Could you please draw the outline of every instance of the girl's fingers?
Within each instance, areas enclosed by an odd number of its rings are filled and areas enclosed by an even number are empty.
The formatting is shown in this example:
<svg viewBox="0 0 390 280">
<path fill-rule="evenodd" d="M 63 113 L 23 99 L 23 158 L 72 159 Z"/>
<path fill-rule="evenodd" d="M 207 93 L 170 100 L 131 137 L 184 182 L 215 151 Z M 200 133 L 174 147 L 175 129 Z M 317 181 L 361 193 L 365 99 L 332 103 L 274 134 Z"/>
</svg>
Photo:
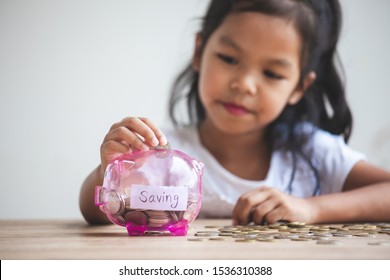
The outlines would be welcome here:
<svg viewBox="0 0 390 280">
<path fill-rule="evenodd" d="M 140 138 L 138 135 L 127 128 L 123 126 L 118 126 L 120 127 L 115 128 L 109 132 L 104 140 L 104 143 L 110 141 L 115 141 L 124 145 L 127 143 L 129 144 L 128 148 L 134 148 L 140 150 L 148 150 L 149 148 Z"/>
<path fill-rule="evenodd" d="M 234 224 L 239 224 L 244 225 L 249 223 L 251 219 L 250 218 L 252 212 L 254 207 L 261 204 L 268 199 L 269 193 L 266 188 L 260 188 L 249 192 L 240 197 L 237 202 L 233 210 L 232 217 Z"/>
<path fill-rule="evenodd" d="M 159 141 L 159 144 L 162 146 L 164 146 L 168 144 L 167 140 L 164 134 L 163 133 L 150 119 L 146 118 L 140 118 L 140 120 L 144 122 L 148 127 L 150 127 Z"/>
<path fill-rule="evenodd" d="M 269 224 L 278 223 L 276 222 L 287 220 L 289 220 L 285 218 L 285 214 L 286 214 L 284 209 L 281 208 L 283 207 L 277 207 L 271 211 L 267 214 L 266 214 L 264 218 L 264 222 L 266 222 Z"/>
<path fill-rule="evenodd" d="M 161 145 L 166 145 L 166 139 L 162 132 L 157 127 L 154 123 L 147 118 L 139 118 L 129 117 L 131 118 L 126 118 L 121 121 L 120 124 L 136 134 L 138 134 L 143 141 L 153 147 L 159 145 L 161 141 L 165 143 Z"/>
<path fill-rule="evenodd" d="M 122 121 L 113 125 L 110 130 L 106 137 L 105 141 L 109 140 L 113 140 L 118 141 L 124 143 L 129 143 L 129 146 L 139 150 L 148 150 L 149 146 L 166 145 L 167 141 L 164 135 L 161 130 L 157 128 L 155 124 L 147 118 L 128 117 L 123 119 Z"/>
<path fill-rule="evenodd" d="M 278 202 L 269 197 L 267 200 L 258 205 L 254 207 L 252 217 L 254 223 L 257 224 L 262 224 L 267 221 L 268 222 L 265 218 L 278 208 Z"/>
</svg>

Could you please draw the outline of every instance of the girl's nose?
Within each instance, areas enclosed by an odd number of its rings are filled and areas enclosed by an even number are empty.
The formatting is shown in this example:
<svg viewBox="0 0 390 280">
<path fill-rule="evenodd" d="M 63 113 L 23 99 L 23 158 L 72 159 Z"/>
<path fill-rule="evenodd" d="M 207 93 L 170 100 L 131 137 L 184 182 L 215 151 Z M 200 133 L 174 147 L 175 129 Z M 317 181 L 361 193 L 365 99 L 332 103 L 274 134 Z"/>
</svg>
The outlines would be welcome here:
<svg viewBox="0 0 390 280">
<path fill-rule="evenodd" d="M 245 75 L 243 75 L 240 77 L 233 78 L 230 83 L 230 89 L 234 92 L 235 92 L 252 95 L 252 96 L 256 95 L 258 91 L 257 86 L 256 78 L 249 74 Z"/>
</svg>

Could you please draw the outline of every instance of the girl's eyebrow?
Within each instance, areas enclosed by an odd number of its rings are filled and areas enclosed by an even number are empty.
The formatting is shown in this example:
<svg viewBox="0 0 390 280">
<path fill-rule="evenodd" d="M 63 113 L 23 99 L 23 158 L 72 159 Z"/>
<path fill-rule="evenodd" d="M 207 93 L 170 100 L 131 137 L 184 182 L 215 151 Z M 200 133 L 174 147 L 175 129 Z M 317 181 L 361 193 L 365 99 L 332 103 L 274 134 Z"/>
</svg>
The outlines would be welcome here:
<svg viewBox="0 0 390 280">
<path fill-rule="evenodd" d="M 223 45 L 234 48 L 235 49 L 238 51 L 241 51 L 242 49 L 239 45 L 230 38 L 226 36 L 222 36 L 219 38 L 219 42 Z M 292 67 L 292 63 L 288 60 L 283 58 L 272 58 L 269 60 L 269 64 L 273 64 L 279 66 L 287 68 L 291 68 Z"/>
<path fill-rule="evenodd" d="M 292 67 L 292 63 L 289 61 L 285 59 L 272 59 L 268 62 L 271 64 L 274 64 L 280 66 L 288 68 L 291 68 Z"/>
<path fill-rule="evenodd" d="M 241 51 L 241 47 L 231 39 L 229 37 L 223 36 L 219 38 L 219 42 L 224 45 L 227 46 L 231 47 L 239 51 Z"/>
</svg>

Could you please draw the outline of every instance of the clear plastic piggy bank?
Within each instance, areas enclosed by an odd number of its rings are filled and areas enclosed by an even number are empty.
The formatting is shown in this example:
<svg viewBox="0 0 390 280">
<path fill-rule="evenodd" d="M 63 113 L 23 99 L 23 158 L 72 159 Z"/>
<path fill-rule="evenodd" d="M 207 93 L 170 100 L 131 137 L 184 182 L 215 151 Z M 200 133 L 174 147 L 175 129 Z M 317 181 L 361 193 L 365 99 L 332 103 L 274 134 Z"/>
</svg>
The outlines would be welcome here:
<svg viewBox="0 0 390 280">
<path fill-rule="evenodd" d="M 143 235 L 148 232 L 165 233 L 176 236 L 182 236 L 187 234 L 188 226 L 198 215 L 201 205 L 203 164 L 200 162 L 177 150 L 165 149 L 156 149 L 147 151 L 138 151 L 121 156 L 109 164 L 105 172 L 103 186 L 97 186 L 95 192 L 95 203 L 108 217 L 115 224 L 126 227 L 130 236 Z"/>
</svg>

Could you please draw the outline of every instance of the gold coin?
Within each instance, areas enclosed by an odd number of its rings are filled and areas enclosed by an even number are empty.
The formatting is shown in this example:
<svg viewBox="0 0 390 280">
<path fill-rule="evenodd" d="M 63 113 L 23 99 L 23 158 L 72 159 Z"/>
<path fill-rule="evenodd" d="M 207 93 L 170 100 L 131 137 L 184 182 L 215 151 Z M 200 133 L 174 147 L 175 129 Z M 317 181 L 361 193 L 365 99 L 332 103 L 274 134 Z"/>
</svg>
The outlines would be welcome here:
<svg viewBox="0 0 390 280">
<path fill-rule="evenodd" d="M 289 240 L 293 241 L 309 241 L 312 239 L 299 237 L 297 238 L 293 238 Z"/>
<path fill-rule="evenodd" d="M 221 232 L 220 231 L 219 236 L 231 236 L 234 234 L 226 232 L 225 232 Z"/>
<path fill-rule="evenodd" d="M 234 231 L 238 230 L 238 227 L 228 226 L 226 226 L 221 229 L 219 230 L 224 231 Z"/>
<path fill-rule="evenodd" d="M 365 232 L 356 232 L 358 233 L 354 233 L 353 235 L 359 237 L 367 237 L 369 234 Z"/>
<path fill-rule="evenodd" d="M 291 222 L 287 224 L 289 227 L 300 228 L 304 227 L 306 224 L 302 222 L 297 222 L 297 221 L 295 222 Z"/>
<path fill-rule="evenodd" d="M 375 225 L 365 225 L 363 229 L 368 230 L 378 229 L 377 228 L 377 226 Z"/>
<path fill-rule="evenodd" d="M 282 227 L 281 225 L 278 229 L 278 231 L 288 231 L 289 229 L 289 227 L 284 225 Z"/>
<path fill-rule="evenodd" d="M 236 239 L 235 242 L 242 242 L 247 243 L 257 241 L 254 239 Z"/>
<path fill-rule="evenodd" d="M 205 228 L 213 229 L 214 228 L 220 228 L 220 226 L 214 225 L 206 225 Z"/>
<path fill-rule="evenodd" d="M 275 242 L 276 240 L 272 238 L 257 238 L 256 240 L 260 242 Z"/>
</svg>

